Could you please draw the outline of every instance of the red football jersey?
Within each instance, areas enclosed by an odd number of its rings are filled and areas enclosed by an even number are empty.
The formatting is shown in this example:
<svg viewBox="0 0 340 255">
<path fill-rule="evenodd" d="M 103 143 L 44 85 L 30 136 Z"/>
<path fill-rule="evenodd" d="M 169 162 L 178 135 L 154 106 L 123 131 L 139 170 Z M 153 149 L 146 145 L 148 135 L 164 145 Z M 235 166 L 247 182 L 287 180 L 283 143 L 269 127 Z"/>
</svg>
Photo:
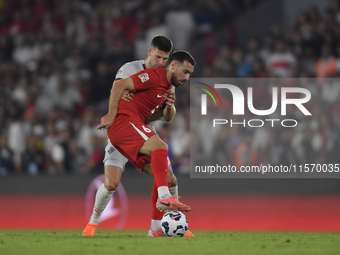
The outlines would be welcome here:
<svg viewBox="0 0 340 255">
<path fill-rule="evenodd" d="M 131 76 L 133 80 L 136 93 L 133 100 L 129 102 L 122 100 L 120 101 L 117 114 L 125 114 L 131 116 L 139 117 L 144 124 L 156 110 L 157 108 L 161 107 L 168 95 L 171 89 L 172 85 L 169 85 L 167 79 L 165 70 L 166 69 L 162 66 L 149 69 L 144 70 L 137 73 Z"/>
</svg>

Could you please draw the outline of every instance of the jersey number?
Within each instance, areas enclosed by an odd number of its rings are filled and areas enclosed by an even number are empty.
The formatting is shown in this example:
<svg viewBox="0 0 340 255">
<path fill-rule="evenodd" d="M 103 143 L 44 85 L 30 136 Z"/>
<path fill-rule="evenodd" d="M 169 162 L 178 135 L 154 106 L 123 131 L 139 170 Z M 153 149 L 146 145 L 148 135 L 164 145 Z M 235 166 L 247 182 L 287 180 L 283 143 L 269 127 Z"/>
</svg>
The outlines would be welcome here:
<svg viewBox="0 0 340 255">
<path fill-rule="evenodd" d="M 142 126 L 145 132 L 150 133 L 151 131 L 151 130 L 143 125 Z"/>
</svg>

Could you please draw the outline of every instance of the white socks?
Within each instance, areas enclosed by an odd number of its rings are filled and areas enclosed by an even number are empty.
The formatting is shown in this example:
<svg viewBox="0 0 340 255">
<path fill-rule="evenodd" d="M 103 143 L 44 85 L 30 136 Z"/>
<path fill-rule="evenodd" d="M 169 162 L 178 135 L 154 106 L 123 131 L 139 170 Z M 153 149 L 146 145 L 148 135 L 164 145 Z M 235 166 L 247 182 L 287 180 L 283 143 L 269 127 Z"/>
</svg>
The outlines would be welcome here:
<svg viewBox="0 0 340 255">
<path fill-rule="evenodd" d="M 95 199 L 95 202 L 92 215 L 90 221 L 90 223 L 98 225 L 100 221 L 100 217 L 102 213 L 111 199 L 112 195 L 116 190 L 110 191 L 109 191 L 105 188 L 104 183 L 103 183 L 97 191 Z"/>
<path fill-rule="evenodd" d="M 152 219 L 151 222 L 151 230 L 156 231 L 160 230 L 161 226 L 160 227 L 161 221 L 162 220 L 156 220 Z"/>
<path fill-rule="evenodd" d="M 168 186 L 161 186 L 157 188 L 158 193 L 158 197 L 161 199 L 165 199 L 171 196 L 171 194 L 170 194 Z"/>
<path fill-rule="evenodd" d="M 170 193 L 173 197 L 174 195 L 178 196 L 178 186 L 176 185 L 177 186 L 173 186 L 169 188 Z"/>
</svg>

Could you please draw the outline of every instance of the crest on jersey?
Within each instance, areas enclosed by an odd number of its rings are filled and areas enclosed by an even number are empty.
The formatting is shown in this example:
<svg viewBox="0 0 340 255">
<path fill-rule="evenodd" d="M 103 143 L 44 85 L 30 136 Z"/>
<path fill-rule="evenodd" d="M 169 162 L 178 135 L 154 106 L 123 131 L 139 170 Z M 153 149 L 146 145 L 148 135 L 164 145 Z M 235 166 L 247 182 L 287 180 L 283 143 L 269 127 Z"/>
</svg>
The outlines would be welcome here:
<svg viewBox="0 0 340 255">
<path fill-rule="evenodd" d="M 141 79 L 142 84 L 143 83 L 147 81 L 148 79 L 149 81 L 149 77 L 147 73 L 144 73 L 137 76 Z"/>
<path fill-rule="evenodd" d="M 120 68 L 117 73 L 117 75 L 122 75 L 123 73 L 123 68 Z"/>
</svg>

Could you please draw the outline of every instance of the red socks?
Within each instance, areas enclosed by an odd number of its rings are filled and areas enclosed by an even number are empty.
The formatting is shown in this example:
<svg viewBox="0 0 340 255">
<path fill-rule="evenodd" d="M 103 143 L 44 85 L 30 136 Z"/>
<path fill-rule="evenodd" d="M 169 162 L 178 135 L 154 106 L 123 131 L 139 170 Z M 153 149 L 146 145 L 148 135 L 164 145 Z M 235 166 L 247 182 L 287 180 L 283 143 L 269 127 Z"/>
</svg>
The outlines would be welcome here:
<svg viewBox="0 0 340 255">
<path fill-rule="evenodd" d="M 158 198 L 158 193 L 156 183 L 155 181 L 152 188 L 151 198 L 152 200 L 152 215 L 151 219 L 156 220 L 161 220 L 164 214 L 164 212 L 160 212 L 155 206 Z"/>
<path fill-rule="evenodd" d="M 154 176 L 157 187 L 157 188 L 161 186 L 168 186 L 167 180 L 168 164 L 167 160 L 168 152 L 167 150 L 163 149 L 156 149 L 158 150 L 154 150 L 151 156 L 151 166 Z"/>
<path fill-rule="evenodd" d="M 152 215 L 151 219 L 154 220 L 161 220 L 165 212 L 161 212 L 155 207 L 158 197 L 158 193 L 156 183 L 154 182 L 152 189 L 151 195 L 152 203 Z M 171 183 L 168 183 L 168 187 L 172 186 L 171 185 Z"/>
<path fill-rule="evenodd" d="M 167 186 L 169 185 L 167 181 L 168 161 L 167 162 L 168 151 L 163 149 L 156 149 L 158 150 L 154 150 L 151 156 L 151 166 L 154 176 L 155 181 L 154 182 L 151 195 L 152 203 L 152 217 L 150 217 L 154 220 L 161 220 L 164 214 L 164 213 L 159 211 L 155 206 L 158 198 L 158 187 L 163 186 Z"/>
</svg>

